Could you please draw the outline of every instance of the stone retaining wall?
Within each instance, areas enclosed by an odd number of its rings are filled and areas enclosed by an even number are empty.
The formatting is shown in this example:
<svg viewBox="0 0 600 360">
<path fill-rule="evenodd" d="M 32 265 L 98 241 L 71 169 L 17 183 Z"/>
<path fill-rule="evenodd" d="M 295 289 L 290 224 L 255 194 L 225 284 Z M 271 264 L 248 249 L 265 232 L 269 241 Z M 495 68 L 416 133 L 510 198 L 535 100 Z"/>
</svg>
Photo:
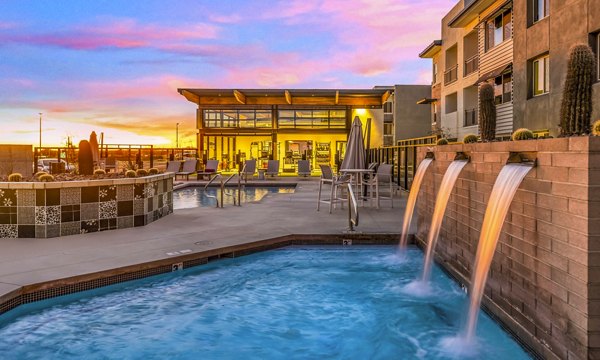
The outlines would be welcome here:
<svg viewBox="0 0 600 360">
<path fill-rule="evenodd" d="M 0 238 L 47 238 L 137 226 L 143 226 L 173 212 L 173 173 L 138 178 L 59 182 L 21 182 L 17 183 L 7 182 L 0 182 Z"/>
<path fill-rule="evenodd" d="M 493 185 L 510 152 L 533 152 L 537 157 L 538 166 L 529 172 L 516 194 L 506 219 L 492 264 L 483 302 L 485 307 L 509 327 L 514 333 L 545 358 L 577 359 L 600 358 L 600 137 L 577 137 L 513 142 L 500 142 L 477 144 L 437 146 L 433 148 L 435 159 L 426 174 L 418 200 L 417 241 L 424 243 L 430 224 L 436 195 L 445 172 L 457 151 L 466 151 L 472 160 L 463 170 L 452 193 L 445 215 L 436 252 L 437 261 L 465 283 L 469 282 L 483 219 Z M 424 157 L 427 149 L 423 148 L 418 153 L 419 163 Z"/>
</svg>

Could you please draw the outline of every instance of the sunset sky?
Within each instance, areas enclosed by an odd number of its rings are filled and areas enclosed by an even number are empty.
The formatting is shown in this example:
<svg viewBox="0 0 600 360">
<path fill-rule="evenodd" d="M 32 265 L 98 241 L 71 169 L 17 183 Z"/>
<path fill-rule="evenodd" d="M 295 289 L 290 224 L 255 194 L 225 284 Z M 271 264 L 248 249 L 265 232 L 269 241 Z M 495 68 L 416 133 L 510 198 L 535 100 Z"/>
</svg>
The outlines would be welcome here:
<svg viewBox="0 0 600 360">
<path fill-rule="evenodd" d="M 0 7 L 0 143 L 38 144 L 39 112 L 43 113 L 43 145 L 62 145 L 69 135 L 75 142 L 88 137 L 91 131 L 104 132 L 106 143 L 124 143 L 175 146 L 175 123 L 180 123 L 180 145 L 195 146 L 195 106 L 177 93 L 177 87 L 260 88 L 371 88 L 376 85 L 411 84 L 428 84 L 431 80 L 430 61 L 418 58 L 418 53 L 440 35 L 440 20 L 458 0 L 239 0 L 138 1 L 72 0 L 66 1 L 2 0 Z"/>
</svg>

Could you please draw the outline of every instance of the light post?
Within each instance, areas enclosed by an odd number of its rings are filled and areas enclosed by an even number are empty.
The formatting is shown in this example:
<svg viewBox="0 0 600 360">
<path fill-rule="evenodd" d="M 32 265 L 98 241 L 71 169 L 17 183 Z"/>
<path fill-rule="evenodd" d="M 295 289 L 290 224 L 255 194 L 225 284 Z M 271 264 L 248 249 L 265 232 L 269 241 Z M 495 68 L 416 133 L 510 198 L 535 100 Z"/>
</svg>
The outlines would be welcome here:
<svg viewBox="0 0 600 360">
<path fill-rule="evenodd" d="M 39 148 L 41 148 L 42 144 L 42 114 L 44 114 L 40 112 L 39 115 Z"/>
<path fill-rule="evenodd" d="M 179 148 L 178 133 L 178 128 L 180 123 L 176 123 L 176 148 Z"/>
</svg>

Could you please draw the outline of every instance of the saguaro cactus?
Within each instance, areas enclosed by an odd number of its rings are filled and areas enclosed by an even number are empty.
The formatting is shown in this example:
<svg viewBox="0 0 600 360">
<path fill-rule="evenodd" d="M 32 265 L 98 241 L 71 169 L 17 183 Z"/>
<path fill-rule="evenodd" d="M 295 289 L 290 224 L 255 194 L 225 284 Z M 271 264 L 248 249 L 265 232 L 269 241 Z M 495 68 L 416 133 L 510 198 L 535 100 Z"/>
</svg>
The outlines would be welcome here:
<svg viewBox="0 0 600 360">
<path fill-rule="evenodd" d="M 567 75 L 563 92 L 563 96 L 560 114 L 561 118 L 561 134 L 566 136 L 573 135 L 578 135 L 589 133 L 592 107 L 592 85 L 596 78 L 596 61 L 593 53 L 590 47 L 585 44 L 577 44 L 571 48 L 567 71 Z"/>
<path fill-rule="evenodd" d="M 78 155 L 79 167 L 79 174 L 86 175 L 92 175 L 94 170 L 93 163 L 93 157 L 91 148 L 89 143 L 86 139 L 79 142 L 79 151 Z"/>
<path fill-rule="evenodd" d="M 484 83 L 479 88 L 479 128 L 480 136 L 482 141 L 491 141 L 495 139 L 496 125 L 496 111 L 494 89 L 490 83 Z"/>
</svg>

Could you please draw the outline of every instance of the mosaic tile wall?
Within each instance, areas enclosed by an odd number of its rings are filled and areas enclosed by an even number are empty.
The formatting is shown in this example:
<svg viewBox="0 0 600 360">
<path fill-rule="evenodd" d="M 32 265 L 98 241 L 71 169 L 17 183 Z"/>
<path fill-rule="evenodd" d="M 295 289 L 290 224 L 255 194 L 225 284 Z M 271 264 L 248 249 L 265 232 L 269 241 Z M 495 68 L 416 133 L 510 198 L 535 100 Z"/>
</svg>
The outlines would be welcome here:
<svg viewBox="0 0 600 360">
<path fill-rule="evenodd" d="M 173 212 L 173 176 L 158 175 L 148 178 L 146 183 L 134 183 L 130 180 L 94 181 L 86 181 L 87 186 L 77 187 L 52 188 L 6 188 L 0 183 L 0 238 L 47 238 L 146 225 Z"/>
</svg>

